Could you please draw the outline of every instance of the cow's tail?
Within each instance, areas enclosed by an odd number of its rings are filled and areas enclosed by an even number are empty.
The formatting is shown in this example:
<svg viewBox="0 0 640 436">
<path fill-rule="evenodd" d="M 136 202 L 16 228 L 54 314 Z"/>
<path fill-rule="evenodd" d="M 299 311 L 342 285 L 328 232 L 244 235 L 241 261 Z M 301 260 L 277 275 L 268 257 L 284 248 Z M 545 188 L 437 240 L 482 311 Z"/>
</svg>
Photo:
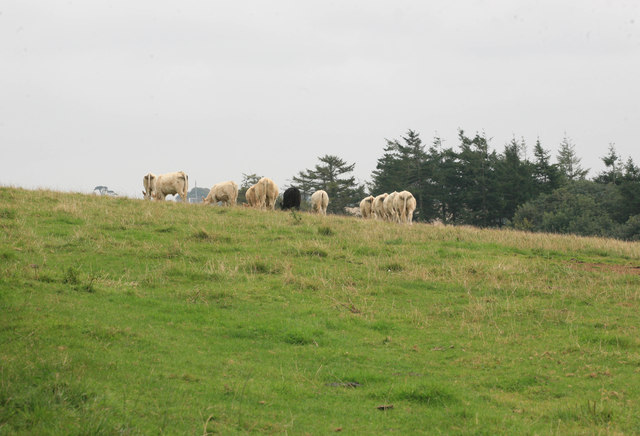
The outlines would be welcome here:
<svg viewBox="0 0 640 436">
<path fill-rule="evenodd" d="M 152 194 L 151 179 L 151 173 L 148 173 L 145 177 L 146 181 L 145 192 L 145 198 L 151 199 Z"/>
<path fill-rule="evenodd" d="M 184 186 L 183 193 L 181 193 L 182 201 L 183 202 L 188 202 L 188 176 L 184 171 L 180 171 L 181 174 L 184 181 Z"/>
<path fill-rule="evenodd" d="M 323 208 L 323 214 L 326 215 L 326 210 L 328 206 L 329 200 L 328 195 L 324 190 L 322 195 L 323 197 L 323 205 L 322 210 Z"/>
<path fill-rule="evenodd" d="M 400 218 L 401 222 L 405 222 L 407 217 L 407 205 L 408 197 L 407 195 L 403 195 L 403 207 L 401 212 L 401 216 Z"/>
</svg>

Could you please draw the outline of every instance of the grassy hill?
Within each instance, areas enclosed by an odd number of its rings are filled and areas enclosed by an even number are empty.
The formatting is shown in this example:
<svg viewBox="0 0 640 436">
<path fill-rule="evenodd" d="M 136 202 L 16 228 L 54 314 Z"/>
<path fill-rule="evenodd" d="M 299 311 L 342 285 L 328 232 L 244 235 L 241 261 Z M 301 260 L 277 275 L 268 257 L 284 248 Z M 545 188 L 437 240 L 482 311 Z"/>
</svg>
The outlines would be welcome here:
<svg viewBox="0 0 640 436">
<path fill-rule="evenodd" d="M 257 433 L 324 434 L 340 430 L 347 434 L 417 433 L 502 434 L 640 433 L 640 244 L 610 240 L 416 224 L 410 227 L 351 218 L 212 207 L 6 188 L 0 188 L 0 434 L 150 434 Z"/>
</svg>

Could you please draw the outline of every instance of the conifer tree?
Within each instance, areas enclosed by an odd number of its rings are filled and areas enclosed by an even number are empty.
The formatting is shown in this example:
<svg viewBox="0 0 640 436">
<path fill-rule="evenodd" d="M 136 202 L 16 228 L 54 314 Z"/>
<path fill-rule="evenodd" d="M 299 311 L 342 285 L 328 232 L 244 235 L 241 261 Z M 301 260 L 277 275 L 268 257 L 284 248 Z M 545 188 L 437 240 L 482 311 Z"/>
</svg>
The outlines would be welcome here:
<svg viewBox="0 0 640 436">
<path fill-rule="evenodd" d="M 462 212 L 466 215 L 463 220 L 469 224 L 486 227 L 500 224 L 500 207 L 499 194 L 496 186 L 495 169 L 497 157 L 495 151 L 490 152 L 487 137 L 477 133 L 473 139 L 466 136 L 461 128 L 459 131 L 460 151 L 458 155 L 460 166 L 459 181 L 463 194 L 465 208 Z"/>
<path fill-rule="evenodd" d="M 561 173 L 567 181 L 584 180 L 590 169 L 584 169 L 580 166 L 581 158 L 578 157 L 575 151 L 575 146 L 566 135 L 561 142 L 557 157 L 558 166 Z"/>
<path fill-rule="evenodd" d="M 605 170 L 598 175 L 594 180 L 599 183 L 609 183 L 618 184 L 622 182 L 622 166 L 619 162 L 620 158 L 616 152 L 614 144 L 610 142 L 607 155 L 601 158 L 605 166 Z"/>
<path fill-rule="evenodd" d="M 520 142 L 514 137 L 510 142 L 506 144 L 503 152 L 498 158 L 496 165 L 496 187 L 499 193 L 500 215 L 498 225 L 501 225 L 511 220 L 518 206 L 524 203 L 532 198 L 535 187 L 533 181 L 533 165 L 522 156 L 525 154 L 526 145 L 523 138 Z"/>
<path fill-rule="evenodd" d="M 541 144 L 540 139 L 538 138 L 534 147 L 534 151 L 533 174 L 532 174 L 534 185 L 535 186 L 533 196 L 536 197 L 541 194 L 548 194 L 560 186 L 561 180 L 561 176 L 560 171 L 557 165 L 551 163 L 551 156 L 549 151 L 544 149 Z"/>
</svg>

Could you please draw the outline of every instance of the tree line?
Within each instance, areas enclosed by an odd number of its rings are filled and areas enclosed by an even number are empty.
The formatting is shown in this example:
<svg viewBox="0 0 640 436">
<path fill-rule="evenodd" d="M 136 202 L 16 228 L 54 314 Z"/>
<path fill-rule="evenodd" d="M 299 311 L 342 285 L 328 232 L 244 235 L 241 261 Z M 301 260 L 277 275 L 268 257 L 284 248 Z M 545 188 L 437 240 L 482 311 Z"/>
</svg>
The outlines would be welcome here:
<svg viewBox="0 0 640 436">
<path fill-rule="evenodd" d="M 587 179 L 588 169 L 583 168 L 570 137 L 563 138 L 553 163 L 551 152 L 537 140 L 530 155 L 524 139 L 513 138 L 501 152 L 490 149 L 489 142 L 484 134 L 467 135 L 463 129 L 458 131 L 458 145 L 445 148 L 442 138 L 436 137 L 427 146 L 416 131 L 410 130 L 399 139 L 388 140 L 368 183 L 358 184 L 351 174 L 356 166 L 332 155 L 321 156 L 315 168 L 301 171 L 290 180 L 306 197 L 319 188 L 327 191 L 331 200 L 328 211 L 343 214 L 345 206 L 357 206 L 366 195 L 405 190 L 411 191 L 418 202 L 414 220 L 483 227 L 510 227 L 523 230 L 611 237 L 629 240 L 640 240 L 640 169 L 630 157 L 625 160 L 617 154 L 614 145 L 610 144 L 607 153 L 602 159 L 606 169 L 591 179 Z"/>
</svg>

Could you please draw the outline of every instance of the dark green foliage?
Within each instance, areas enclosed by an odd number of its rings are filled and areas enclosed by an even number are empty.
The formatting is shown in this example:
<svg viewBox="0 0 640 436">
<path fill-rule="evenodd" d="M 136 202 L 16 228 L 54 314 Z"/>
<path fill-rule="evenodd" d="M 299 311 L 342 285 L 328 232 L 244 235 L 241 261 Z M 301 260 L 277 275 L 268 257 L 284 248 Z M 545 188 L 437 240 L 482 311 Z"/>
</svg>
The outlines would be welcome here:
<svg viewBox="0 0 640 436">
<path fill-rule="evenodd" d="M 496 165 L 496 177 L 497 181 L 496 186 L 497 190 L 502 193 L 499 203 L 500 207 L 500 221 L 498 225 L 504 224 L 506 220 L 513 216 L 518 206 L 533 198 L 534 194 L 535 186 L 532 182 L 533 178 L 534 168 L 533 164 L 525 160 L 523 157 L 526 147 L 524 140 L 518 141 L 514 138 L 510 143 L 506 145 L 502 155 L 498 159 Z"/>
<path fill-rule="evenodd" d="M 487 136 L 477 134 L 472 138 L 465 136 L 464 131 L 459 130 L 459 139 L 461 143 L 458 158 L 460 162 L 459 177 L 459 184 L 461 186 L 463 206 L 460 215 L 465 223 L 482 227 L 495 226 L 501 225 L 503 221 L 500 212 L 499 204 L 502 200 L 503 196 L 499 189 L 496 174 L 496 168 L 498 160 L 498 156 L 495 151 L 490 151 Z"/>
<path fill-rule="evenodd" d="M 518 229 L 557 233 L 572 233 L 581 235 L 608 236 L 614 236 L 618 234 L 619 228 L 613 216 L 620 199 L 614 187 L 583 180 L 571 183 L 548 194 L 542 195 L 536 199 L 519 207 L 514 217 L 514 227 Z"/>
<path fill-rule="evenodd" d="M 543 193 L 549 193 L 560 186 L 562 182 L 561 172 L 557 164 L 552 164 L 550 160 L 550 152 L 543 148 L 539 139 L 537 139 L 534 149 L 533 175 L 533 196 L 534 198 Z"/>
<path fill-rule="evenodd" d="M 623 239 L 627 240 L 636 241 L 640 240 L 640 215 L 634 215 L 629 218 L 619 229 L 617 236 Z"/>
</svg>

